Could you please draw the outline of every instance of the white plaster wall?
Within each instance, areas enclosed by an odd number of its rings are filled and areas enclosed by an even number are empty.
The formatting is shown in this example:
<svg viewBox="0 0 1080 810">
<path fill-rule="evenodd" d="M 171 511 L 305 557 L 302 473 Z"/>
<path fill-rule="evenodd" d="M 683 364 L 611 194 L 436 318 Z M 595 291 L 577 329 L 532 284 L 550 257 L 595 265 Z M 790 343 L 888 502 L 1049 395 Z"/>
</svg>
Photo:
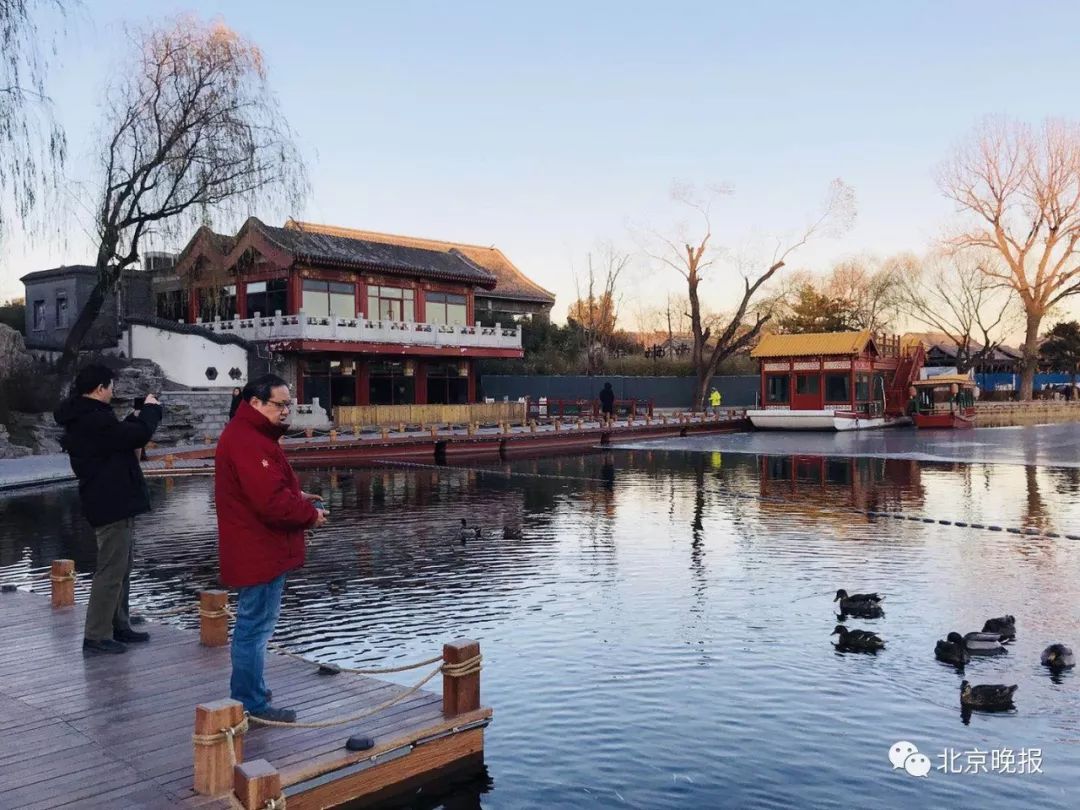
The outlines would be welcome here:
<svg viewBox="0 0 1080 810">
<path fill-rule="evenodd" d="M 122 337 L 121 346 L 133 359 L 146 359 L 158 363 L 168 380 L 190 387 L 215 387 L 230 388 L 247 384 L 247 352 L 243 347 L 234 345 L 220 345 L 198 335 L 178 333 L 133 323 Z M 213 381 L 207 378 L 206 371 L 209 366 L 217 369 L 217 376 Z M 229 373 L 234 368 L 239 370 L 240 376 L 234 379 Z"/>
</svg>

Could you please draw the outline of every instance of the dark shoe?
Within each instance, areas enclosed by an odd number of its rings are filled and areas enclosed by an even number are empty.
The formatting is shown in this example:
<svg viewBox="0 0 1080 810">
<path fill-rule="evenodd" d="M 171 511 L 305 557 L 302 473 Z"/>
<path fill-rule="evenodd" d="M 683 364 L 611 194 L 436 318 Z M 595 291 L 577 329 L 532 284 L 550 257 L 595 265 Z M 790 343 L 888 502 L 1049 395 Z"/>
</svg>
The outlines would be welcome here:
<svg viewBox="0 0 1080 810">
<path fill-rule="evenodd" d="M 126 646 L 118 641 L 111 639 L 94 640 L 88 639 L 84 639 L 83 644 L 83 650 L 84 654 L 91 653 L 121 654 L 126 652 Z"/>
<path fill-rule="evenodd" d="M 267 706 L 266 708 L 260 711 L 250 713 L 253 718 L 283 723 L 292 723 L 296 722 L 297 714 L 295 710 Z"/>
<path fill-rule="evenodd" d="M 137 643 L 148 642 L 150 639 L 150 634 L 146 632 L 142 632 L 129 629 L 114 629 L 113 636 L 114 640 L 118 642 L 129 643 Z"/>
</svg>

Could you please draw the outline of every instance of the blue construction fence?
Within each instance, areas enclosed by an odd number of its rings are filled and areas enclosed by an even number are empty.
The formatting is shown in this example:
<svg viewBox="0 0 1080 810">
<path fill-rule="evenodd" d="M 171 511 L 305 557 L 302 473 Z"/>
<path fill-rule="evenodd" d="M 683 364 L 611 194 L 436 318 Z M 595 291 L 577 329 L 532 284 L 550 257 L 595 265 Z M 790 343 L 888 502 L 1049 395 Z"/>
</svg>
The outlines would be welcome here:
<svg viewBox="0 0 1080 810">
<path fill-rule="evenodd" d="M 544 397 L 554 400 L 596 399 L 605 383 L 611 383 L 616 399 L 652 401 L 655 408 L 689 408 L 692 404 L 695 381 L 694 377 L 650 376 L 524 375 L 483 375 L 479 382 L 479 395 L 501 401 L 505 399 L 514 400 L 524 397 L 534 400 Z M 714 376 L 713 384 L 721 394 L 724 407 L 752 407 L 756 405 L 759 389 L 759 377 L 755 375 Z"/>
<path fill-rule="evenodd" d="M 1015 373 L 1001 372 L 997 373 L 975 373 L 974 377 L 976 384 L 982 391 L 1007 390 L 1018 390 L 1020 383 L 1020 375 Z M 1034 380 L 1034 391 L 1040 391 L 1046 386 L 1068 386 L 1071 381 L 1071 375 L 1064 373 L 1036 373 Z"/>
</svg>

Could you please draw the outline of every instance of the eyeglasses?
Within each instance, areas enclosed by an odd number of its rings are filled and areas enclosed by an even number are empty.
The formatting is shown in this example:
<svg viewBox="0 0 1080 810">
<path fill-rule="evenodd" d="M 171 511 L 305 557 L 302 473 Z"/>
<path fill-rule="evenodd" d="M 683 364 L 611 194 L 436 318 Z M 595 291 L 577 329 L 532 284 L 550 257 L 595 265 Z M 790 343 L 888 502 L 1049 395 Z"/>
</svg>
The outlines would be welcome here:
<svg viewBox="0 0 1080 810">
<path fill-rule="evenodd" d="M 276 407 L 282 411 L 287 410 L 291 408 L 292 402 L 290 401 L 280 402 L 273 400 L 267 400 L 264 404 L 272 405 Z"/>
</svg>

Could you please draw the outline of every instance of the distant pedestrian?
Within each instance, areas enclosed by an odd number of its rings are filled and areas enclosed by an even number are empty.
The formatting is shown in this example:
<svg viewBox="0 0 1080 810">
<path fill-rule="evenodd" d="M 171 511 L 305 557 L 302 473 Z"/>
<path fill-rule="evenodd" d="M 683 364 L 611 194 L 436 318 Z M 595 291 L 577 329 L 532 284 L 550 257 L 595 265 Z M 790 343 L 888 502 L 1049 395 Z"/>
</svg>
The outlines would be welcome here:
<svg viewBox="0 0 1080 810">
<path fill-rule="evenodd" d="M 615 394 L 610 383 L 605 383 L 604 387 L 599 394 L 599 398 L 601 406 L 601 410 L 604 421 L 610 421 L 613 417 L 614 410 Z"/>
<path fill-rule="evenodd" d="M 285 434 L 292 402 L 288 385 L 279 377 L 268 374 L 253 380 L 243 390 L 241 404 L 219 439 L 215 459 L 215 494 L 222 584 L 238 589 L 237 612 L 231 646 L 231 694 L 253 717 L 282 722 L 295 722 L 296 711 L 272 706 L 264 675 L 266 648 L 278 620 L 287 572 L 303 566 L 305 555 L 304 529 L 325 525 L 327 512 L 315 506 L 320 497 L 302 492 L 298 480 L 277 440 Z"/>
<path fill-rule="evenodd" d="M 709 397 L 710 415 L 717 415 L 722 402 L 722 396 L 716 387 L 712 387 Z"/>
<path fill-rule="evenodd" d="M 97 543 L 97 563 L 86 613 L 83 647 L 84 653 L 125 653 L 126 643 L 148 642 L 149 634 L 131 628 L 128 607 L 134 538 L 134 516 L 150 510 L 149 496 L 139 461 L 140 450 L 149 442 L 163 415 L 161 406 L 152 394 L 147 394 L 137 410 L 121 422 L 112 411 L 113 372 L 105 366 L 89 365 L 78 372 L 70 396 L 57 409 L 53 417 L 65 430 L 61 443 L 69 455 L 72 470 L 78 479 L 83 514 L 94 529 Z"/>
<path fill-rule="evenodd" d="M 234 416 L 242 400 L 241 389 L 235 386 L 232 391 L 232 397 L 229 412 L 229 419 L 231 420 Z"/>
</svg>

